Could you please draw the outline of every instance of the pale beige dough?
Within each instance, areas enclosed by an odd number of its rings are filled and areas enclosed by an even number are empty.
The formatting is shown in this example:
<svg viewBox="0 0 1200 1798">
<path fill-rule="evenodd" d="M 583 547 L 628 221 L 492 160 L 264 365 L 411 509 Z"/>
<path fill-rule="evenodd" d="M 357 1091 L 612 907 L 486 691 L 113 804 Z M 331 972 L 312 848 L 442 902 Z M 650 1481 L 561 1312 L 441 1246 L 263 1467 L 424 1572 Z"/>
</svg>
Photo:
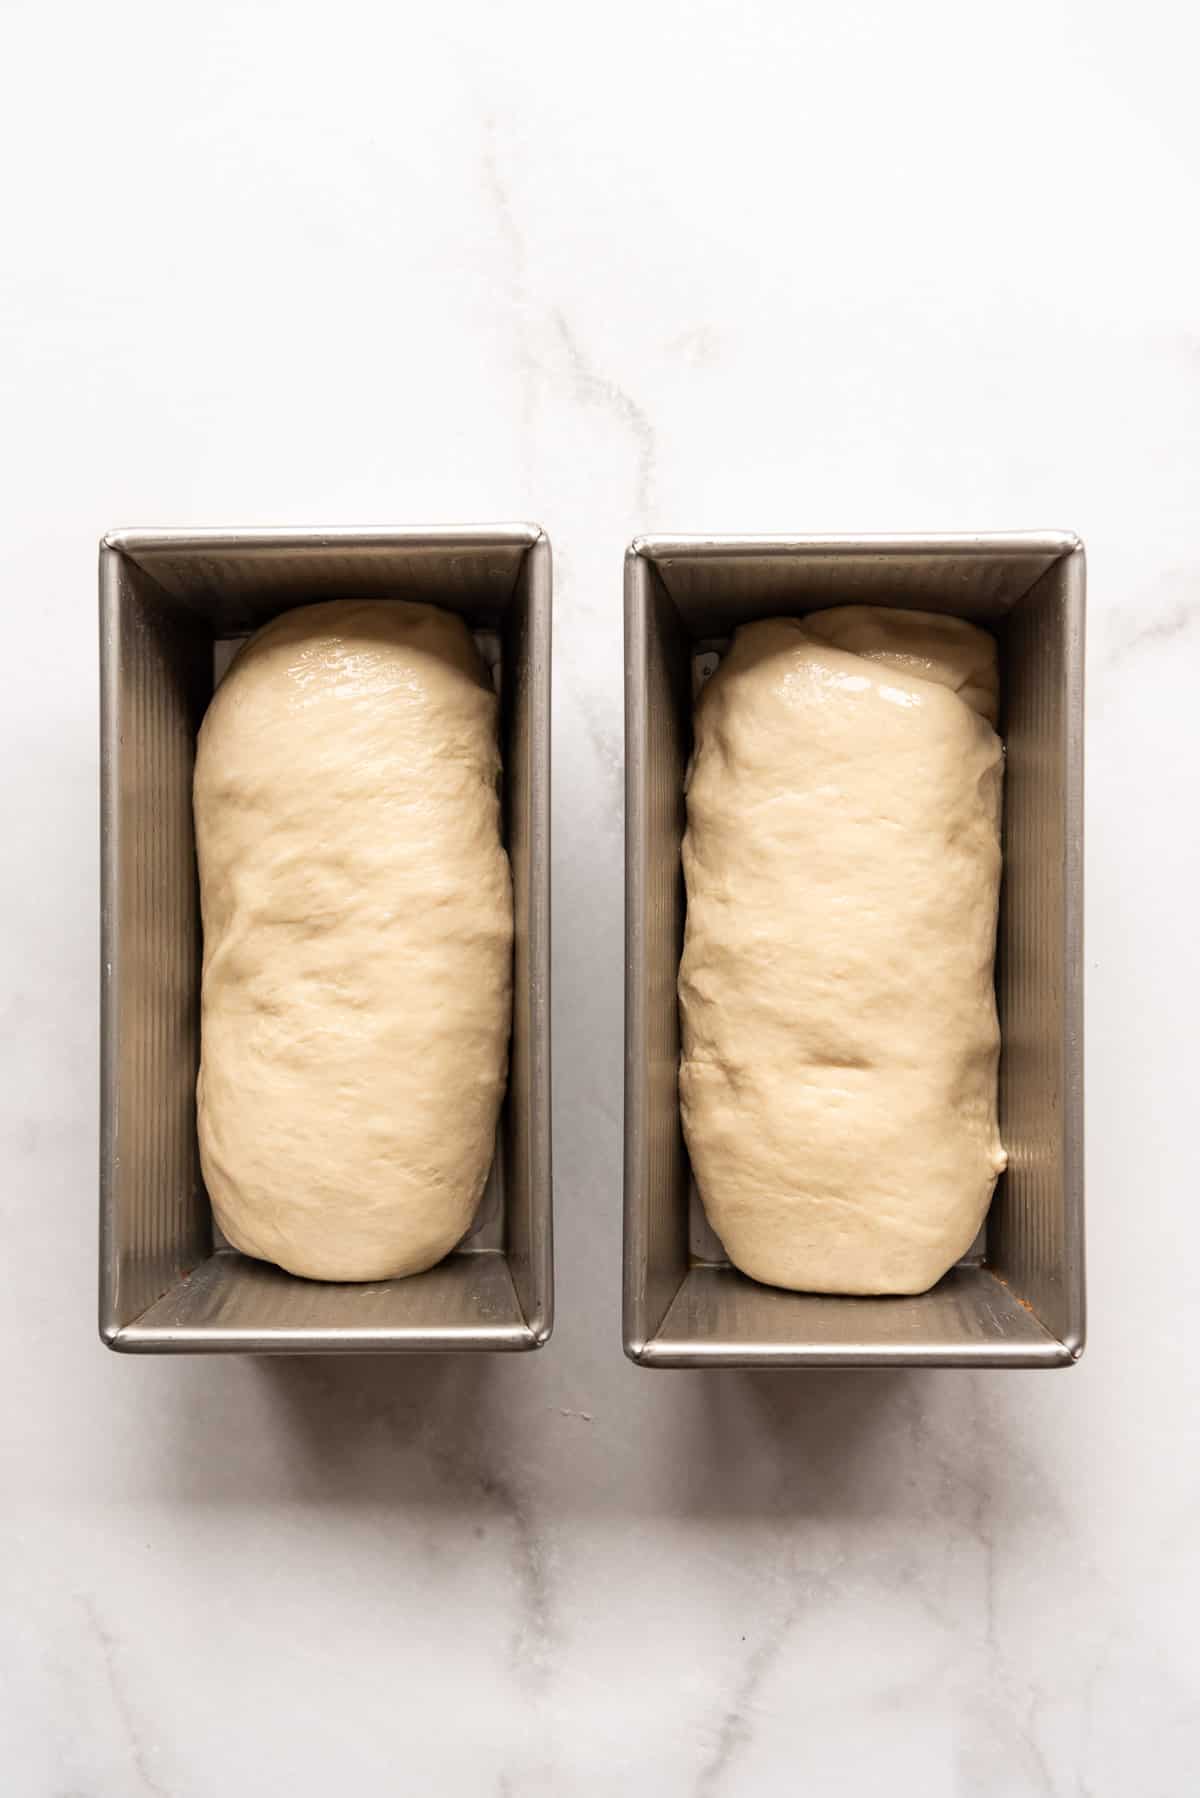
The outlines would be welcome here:
<svg viewBox="0 0 1200 1798">
<path fill-rule="evenodd" d="M 997 649 L 990 635 L 960 620 L 913 612 L 854 606 L 744 626 L 698 700 L 683 852 L 688 918 L 679 982 L 683 1044 L 680 1089 L 685 1136 L 705 1211 L 733 1263 L 756 1279 L 785 1288 L 839 1294 L 918 1293 L 927 1289 L 971 1246 L 1006 1158 L 997 1129 L 998 1032 L 993 971 L 999 878 L 1002 747 L 997 734 Z"/>
<path fill-rule="evenodd" d="M 197 1094 L 200 1160 L 217 1221 L 233 1246 L 312 1279 L 364 1282 L 420 1272 L 448 1253 L 471 1223 L 488 1171 L 506 1075 L 511 1006 L 512 901 L 509 865 L 500 838 L 496 699 L 464 622 L 423 603 L 372 601 L 309 605 L 279 616 L 245 645 L 215 695 L 199 735 L 193 799 L 203 912 L 202 1052 Z"/>
</svg>

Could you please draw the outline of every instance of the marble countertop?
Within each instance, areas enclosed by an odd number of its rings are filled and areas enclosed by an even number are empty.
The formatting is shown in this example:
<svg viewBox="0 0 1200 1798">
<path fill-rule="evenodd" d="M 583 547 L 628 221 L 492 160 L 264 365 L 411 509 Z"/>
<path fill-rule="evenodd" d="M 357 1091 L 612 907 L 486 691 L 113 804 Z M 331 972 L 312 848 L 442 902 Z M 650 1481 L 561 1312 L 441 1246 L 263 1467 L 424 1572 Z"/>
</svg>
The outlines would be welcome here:
<svg viewBox="0 0 1200 1798">
<path fill-rule="evenodd" d="M 101 9 L 6 8 L 4 276 L 0 283 L 1 548 L 10 679 L 3 711 L 2 1073 L 5 1367 L 0 1585 L 0 1762 L 10 1798 L 226 1798 L 229 1794 L 708 1798 L 918 1792 L 925 1798 L 1177 1798 L 1200 1756 L 1200 1492 L 1194 1020 L 1200 999 L 1197 678 L 1200 673 L 1200 119 L 1191 89 L 1200 33 L 1182 5 L 843 6 L 470 3 L 436 8 L 115 4 Z M 619 1351 L 622 998 L 622 549 L 637 530 L 1003 529 L 1073 528 L 1089 547 L 1087 981 L 1090 1347 L 1072 1372 L 651 1373 Z M 540 1356 L 386 1362 L 118 1359 L 95 1336 L 97 1012 L 96 538 L 113 524 L 541 521 L 555 544 L 554 990 L 558 1328 Z"/>
</svg>

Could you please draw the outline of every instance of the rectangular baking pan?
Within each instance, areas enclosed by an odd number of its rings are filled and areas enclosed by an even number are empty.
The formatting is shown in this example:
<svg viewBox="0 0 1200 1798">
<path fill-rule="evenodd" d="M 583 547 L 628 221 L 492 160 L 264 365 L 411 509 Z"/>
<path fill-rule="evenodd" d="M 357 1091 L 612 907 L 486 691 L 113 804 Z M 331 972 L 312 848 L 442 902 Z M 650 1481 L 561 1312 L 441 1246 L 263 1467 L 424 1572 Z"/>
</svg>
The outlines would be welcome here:
<svg viewBox="0 0 1200 1798">
<path fill-rule="evenodd" d="M 1082 881 L 1085 570 L 1083 546 L 1068 532 L 985 536 L 807 537 L 649 537 L 636 540 L 626 556 L 626 976 L 624 1345 L 629 1357 L 646 1366 L 940 1365 L 1049 1367 L 1072 1364 L 1083 1350 L 1085 1324 L 1082 1132 Z M 685 822 L 683 781 L 690 751 L 694 660 L 717 649 L 743 621 L 857 602 L 953 613 L 993 629 L 999 641 L 1007 761 L 997 975 L 1001 1024 L 1000 1121 L 1010 1163 L 998 1186 L 983 1241 L 927 1295 L 902 1298 L 842 1298 L 792 1293 L 756 1284 L 732 1268 L 704 1221 L 681 1132 L 677 1083 L 680 1040 L 676 988 L 686 910 L 679 851 Z"/>
<path fill-rule="evenodd" d="M 137 1352 L 240 1351 L 283 1353 L 530 1349 L 546 1341 L 552 1325 L 549 864 L 551 547 L 537 526 L 428 529 L 121 531 L 105 536 L 100 551 L 102 921 L 100 1331 L 111 1348 Z M 499 659 L 506 838 L 513 871 L 515 914 L 513 1029 L 508 1087 L 494 1164 L 475 1230 L 448 1259 L 422 1275 L 369 1286 L 308 1282 L 232 1251 L 215 1233 L 198 1162 L 195 1115 L 201 939 L 191 800 L 195 737 L 229 639 L 243 636 L 283 610 L 314 600 L 373 597 L 424 599 L 463 615 Z"/>
</svg>

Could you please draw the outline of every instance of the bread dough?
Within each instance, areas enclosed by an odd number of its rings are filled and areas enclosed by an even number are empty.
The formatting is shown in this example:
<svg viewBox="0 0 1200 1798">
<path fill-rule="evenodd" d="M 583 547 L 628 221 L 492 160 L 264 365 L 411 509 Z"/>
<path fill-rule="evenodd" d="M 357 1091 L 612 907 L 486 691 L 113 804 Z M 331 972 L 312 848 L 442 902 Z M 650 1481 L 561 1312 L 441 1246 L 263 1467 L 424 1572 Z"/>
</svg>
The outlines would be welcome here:
<svg viewBox="0 0 1200 1798">
<path fill-rule="evenodd" d="M 1002 748 L 998 735 L 996 642 L 964 621 L 922 613 L 853 606 L 744 626 L 697 702 L 683 855 L 688 917 L 679 981 L 683 1044 L 680 1090 L 685 1136 L 704 1209 L 733 1263 L 756 1280 L 804 1291 L 847 1294 L 921 1293 L 971 1246 L 1006 1158 L 997 1131 L 998 1032 L 993 969 L 1000 863 Z"/>
<path fill-rule="evenodd" d="M 499 835 L 497 701 L 463 621 L 422 603 L 367 601 L 307 605 L 279 616 L 244 645 L 214 697 L 200 731 L 194 779 L 194 807 L 203 917 L 202 1050 L 197 1096 L 200 1161 L 218 1224 L 234 1247 L 312 1279 L 366 1281 L 417 1273 L 453 1248 L 472 1220 L 488 1173 L 506 1075 L 511 1009 L 512 898 L 509 866 Z"/>
</svg>

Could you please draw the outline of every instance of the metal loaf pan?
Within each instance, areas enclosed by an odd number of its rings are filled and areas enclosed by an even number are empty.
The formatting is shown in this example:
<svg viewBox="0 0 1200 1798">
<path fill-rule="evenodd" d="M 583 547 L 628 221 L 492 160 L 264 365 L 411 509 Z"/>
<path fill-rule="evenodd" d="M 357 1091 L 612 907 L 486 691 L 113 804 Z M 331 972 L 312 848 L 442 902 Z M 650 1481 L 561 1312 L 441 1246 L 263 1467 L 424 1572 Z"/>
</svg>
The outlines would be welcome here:
<svg viewBox="0 0 1200 1798">
<path fill-rule="evenodd" d="M 1085 571 L 1083 546 L 1069 533 L 984 536 L 638 538 L 626 558 L 626 975 L 624 1343 L 630 1358 L 650 1367 L 871 1365 L 1060 1366 L 1079 1358 L 1085 1328 L 1082 1137 L 1082 846 Z M 731 1267 L 703 1220 L 681 1132 L 677 1085 L 679 1034 L 676 986 L 686 908 L 679 853 L 685 820 L 683 782 L 691 745 L 693 661 L 745 621 L 856 602 L 954 613 L 991 628 L 999 639 L 1007 761 L 997 977 L 1003 1042 L 1000 1072 L 1001 1129 L 1011 1160 L 997 1188 L 983 1244 L 929 1293 L 915 1298 L 841 1298 L 790 1293 L 756 1284 Z"/>
<path fill-rule="evenodd" d="M 434 529 L 125 531 L 106 536 L 100 550 L 102 930 L 100 1330 L 106 1344 L 123 1351 L 383 1352 L 443 1349 L 531 1349 L 546 1341 L 552 1321 L 549 987 L 549 855 L 551 568 L 549 543 L 537 526 Z M 216 1238 L 198 1163 L 195 1116 L 201 940 L 191 798 L 195 737 L 213 687 L 218 644 L 250 632 L 283 610 L 320 598 L 419 597 L 460 614 L 495 647 L 500 670 L 505 826 L 515 897 L 514 1001 L 509 1083 L 489 1186 L 476 1228 L 450 1257 L 425 1274 L 370 1286 L 308 1282 L 236 1253 Z"/>
</svg>

